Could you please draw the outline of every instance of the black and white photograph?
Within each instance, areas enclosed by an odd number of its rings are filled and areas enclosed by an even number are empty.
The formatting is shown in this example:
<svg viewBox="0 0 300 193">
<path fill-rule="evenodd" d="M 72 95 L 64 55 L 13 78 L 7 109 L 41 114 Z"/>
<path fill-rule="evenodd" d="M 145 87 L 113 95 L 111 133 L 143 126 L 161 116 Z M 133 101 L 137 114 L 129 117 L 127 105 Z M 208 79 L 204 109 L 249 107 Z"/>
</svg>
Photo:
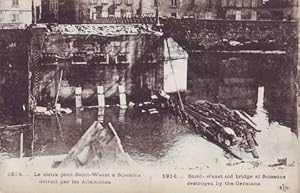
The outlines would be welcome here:
<svg viewBox="0 0 300 193">
<path fill-rule="evenodd" d="M 300 67 L 298 51 L 299 23 L 298 0 L 0 0 L 0 193 L 71 192 L 129 192 L 133 193 L 202 192 L 278 192 L 296 193 L 300 192 L 299 175 L 299 155 L 300 99 Z"/>
</svg>

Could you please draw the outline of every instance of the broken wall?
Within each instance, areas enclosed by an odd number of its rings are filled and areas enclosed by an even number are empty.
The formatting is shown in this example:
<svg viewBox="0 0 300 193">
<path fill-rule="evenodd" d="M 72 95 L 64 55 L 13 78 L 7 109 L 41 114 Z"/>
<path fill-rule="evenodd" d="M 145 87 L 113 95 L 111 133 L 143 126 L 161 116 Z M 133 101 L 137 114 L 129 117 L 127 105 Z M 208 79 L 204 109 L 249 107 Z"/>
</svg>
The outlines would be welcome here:
<svg viewBox="0 0 300 193">
<path fill-rule="evenodd" d="M 231 108 L 247 110 L 247 112 L 251 114 L 255 113 L 258 97 L 258 86 L 264 86 L 264 108 L 267 110 L 270 121 L 277 121 L 282 124 L 290 127 L 296 130 L 296 100 L 295 73 L 295 64 L 292 55 L 288 54 L 243 54 L 227 53 L 207 52 L 189 53 L 188 74 L 188 89 L 186 93 L 186 100 L 190 101 L 203 100 L 207 100 L 213 102 L 222 103 Z"/>
<path fill-rule="evenodd" d="M 33 91 L 36 96 L 38 104 L 45 105 L 51 100 L 52 104 L 57 93 L 61 71 L 63 71 L 61 86 L 59 97 L 60 102 L 74 106 L 75 87 L 83 87 L 83 92 L 82 94 L 84 105 L 97 105 L 96 92 L 96 86 L 104 86 L 106 99 L 118 100 L 118 85 L 125 85 L 127 95 L 132 96 L 138 93 L 141 88 L 146 87 L 151 90 L 157 90 L 161 88 L 163 83 L 163 78 L 162 63 L 163 57 L 162 52 L 163 46 L 163 42 L 159 41 L 160 37 L 155 35 L 148 34 L 138 35 L 128 35 L 108 36 L 71 34 L 47 33 L 43 32 L 43 37 L 40 43 L 41 50 L 39 52 L 40 57 L 35 63 L 36 66 L 34 74 L 35 83 Z"/>
<path fill-rule="evenodd" d="M 240 55 L 219 54 L 213 53 L 192 53 L 189 58 L 188 81 L 189 99 L 191 100 L 204 99 L 213 102 L 218 102 L 223 103 L 232 108 L 239 108 L 250 109 L 255 108 L 256 102 L 258 83 L 255 78 L 257 71 L 256 64 L 250 60 Z"/>
</svg>

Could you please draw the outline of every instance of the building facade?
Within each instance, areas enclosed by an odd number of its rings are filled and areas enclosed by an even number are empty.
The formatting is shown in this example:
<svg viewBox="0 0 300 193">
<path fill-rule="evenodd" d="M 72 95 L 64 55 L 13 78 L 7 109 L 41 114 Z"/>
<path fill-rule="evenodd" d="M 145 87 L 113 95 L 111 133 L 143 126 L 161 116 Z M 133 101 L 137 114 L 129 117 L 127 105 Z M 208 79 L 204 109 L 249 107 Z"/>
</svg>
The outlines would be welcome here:
<svg viewBox="0 0 300 193">
<path fill-rule="evenodd" d="M 221 0 L 221 9 L 219 9 L 219 14 L 220 18 L 224 19 L 243 20 L 291 20 L 296 19 L 297 11 L 298 4 L 296 0 Z"/>
<path fill-rule="evenodd" d="M 113 18 L 144 17 L 148 17 L 179 18 L 215 19 L 246 20 L 281 20 L 296 15 L 297 1 L 293 0 L 59 0 L 43 0 L 43 16 L 60 22 L 61 23 L 107 23 L 107 18 L 111 19 Z"/>
<path fill-rule="evenodd" d="M 39 21 L 41 16 L 41 0 L 7 0 L 3 0 L 1 1 L 0 2 L 0 23 L 8 23 L 25 24 L 29 24 L 36 21 Z"/>
<path fill-rule="evenodd" d="M 240 20 L 257 20 L 257 14 L 258 10 L 262 8 L 263 4 L 263 0 L 221 0 L 221 5 L 222 9 L 220 9 L 220 14 L 221 18 L 227 19 Z"/>
<path fill-rule="evenodd" d="M 160 17 L 169 17 L 182 18 L 189 17 L 201 19 L 219 19 L 242 20 L 289 20 L 296 19 L 298 4 L 298 0 L 149 0 L 141 0 L 141 16 L 148 16 L 152 17 L 156 16 L 157 12 Z"/>
<path fill-rule="evenodd" d="M 107 18 L 112 17 L 116 18 L 121 17 L 132 17 L 140 15 L 140 7 L 141 2 L 132 0 L 62 0 L 59 5 L 61 8 L 59 11 L 59 18 L 65 23 L 73 20 L 74 22 L 69 23 L 97 23 L 97 20 L 101 20 L 101 18 Z"/>
<path fill-rule="evenodd" d="M 59 1 L 57 0 L 43 0 L 42 3 L 42 22 L 57 22 L 58 20 L 59 3 Z"/>
<path fill-rule="evenodd" d="M 264 12 L 268 11 L 267 15 L 265 17 L 269 19 L 286 20 L 296 20 L 297 18 L 298 1 L 296 0 L 273 0 L 271 1 L 266 1 L 263 5 Z"/>
<path fill-rule="evenodd" d="M 220 3 L 219 0 L 169 0 L 165 1 L 161 0 L 141 0 L 141 15 L 144 16 L 149 16 L 151 17 L 156 16 L 156 11 L 160 17 L 172 17 L 177 18 L 190 17 L 202 19 L 215 19 L 217 16 L 217 9 Z"/>
</svg>

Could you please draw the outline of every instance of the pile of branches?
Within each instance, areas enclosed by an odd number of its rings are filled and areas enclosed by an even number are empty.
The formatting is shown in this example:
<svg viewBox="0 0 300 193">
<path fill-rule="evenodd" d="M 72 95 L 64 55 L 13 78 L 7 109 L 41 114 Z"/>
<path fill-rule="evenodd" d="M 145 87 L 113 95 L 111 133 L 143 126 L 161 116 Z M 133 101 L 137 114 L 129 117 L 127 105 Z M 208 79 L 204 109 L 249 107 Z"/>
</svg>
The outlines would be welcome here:
<svg viewBox="0 0 300 193">
<path fill-rule="evenodd" d="M 180 103 L 178 100 L 170 98 L 169 103 L 169 107 L 172 115 L 179 121 L 190 126 L 195 132 L 199 134 L 206 139 L 219 146 L 226 152 L 230 154 L 234 157 L 243 160 L 232 149 L 237 149 L 240 151 L 244 151 L 248 153 L 252 153 L 253 158 L 257 158 L 259 157 L 255 146 L 258 145 L 255 139 L 255 134 L 259 131 L 256 127 L 255 123 L 253 122 L 248 114 L 242 111 L 236 110 L 232 110 L 228 108 L 223 104 L 219 104 L 211 103 L 207 101 L 202 101 L 196 104 L 186 103 Z"/>
</svg>

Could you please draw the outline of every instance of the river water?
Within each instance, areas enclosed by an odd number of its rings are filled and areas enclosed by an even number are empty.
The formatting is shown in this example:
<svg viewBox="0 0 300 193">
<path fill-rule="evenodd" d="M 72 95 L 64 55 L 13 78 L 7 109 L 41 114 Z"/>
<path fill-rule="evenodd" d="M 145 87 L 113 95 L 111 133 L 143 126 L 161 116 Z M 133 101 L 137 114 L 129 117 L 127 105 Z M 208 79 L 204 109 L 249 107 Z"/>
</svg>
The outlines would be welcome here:
<svg viewBox="0 0 300 193">
<path fill-rule="evenodd" d="M 59 116 L 36 116 L 35 123 L 34 138 L 32 132 L 24 131 L 24 144 L 25 156 L 41 156 L 65 154 L 72 148 L 84 133 L 95 120 L 102 120 L 112 123 L 120 137 L 125 150 L 135 161 L 155 165 L 165 164 L 168 165 L 172 164 L 176 166 L 188 159 L 190 164 L 197 166 L 202 162 L 213 163 L 226 162 L 223 151 L 219 148 L 201 137 L 188 128 L 178 123 L 165 112 L 150 115 L 130 108 L 124 110 L 117 107 L 111 107 L 105 109 L 99 117 L 99 109 L 86 109 L 67 115 Z M 190 79 L 188 87 L 189 90 L 185 96 L 187 100 L 204 99 L 214 102 L 220 102 L 232 108 L 242 109 L 249 113 L 257 124 L 264 132 L 257 134 L 258 142 L 264 144 L 258 147 L 259 152 L 265 160 L 276 159 L 279 155 L 285 157 L 291 146 L 290 141 L 295 139 L 297 127 L 296 99 L 292 76 L 288 72 L 284 78 L 279 75 L 269 78 L 252 78 L 249 84 L 249 78 L 238 79 L 214 77 L 207 77 L 207 71 L 204 76 L 197 79 L 198 83 L 193 85 Z M 0 153 L 6 152 L 15 157 L 19 157 L 20 143 L 20 132 L 14 131 L 1 130 L 0 141 Z M 18 124 L 26 121 L 26 116 L 12 116 L 2 112 L 0 115 L 0 122 L 2 125 L 11 124 Z M 228 81 L 240 81 L 237 86 L 228 87 Z M 276 152 L 272 151 L 272 147 L 276 147 Z M 261 77 L 271 77 L 265 74 Z M 242 93 L 250 93 L 245 96 Z M 278 141 L 272 141 L 275 137 Z M 283 137 L 277 139 L 278 135 Z M 268 74 L 268 70 L 263 72 Z M 286 143 L 280 143 L 281 140 Z M 233 94 L 236 98 L 232 98 Z"/>
<path fill-rule="evenodd" d="M 25 133 L 25 151 L 27 156 L 35 156 L 58 155 L 67 153 L 76 143 L 92 123 L 96 120 L 101 120 L 112 123 L 121 139 L 124 149 L 136 162 L 151 165 L 172 165 L 178 168 L 187 158 L 191 167 L 205 167 L 202 163 L 218 164 L 227 162 L 224 152 L 218 147 L 202 138 L 187 127 L 176 122 L 167 112 L 163 111 L 158 114 L 141 113 L 140 109 L 129 108 L 127 109 L 121 109 L 117 107 L 111 107 L 101 111 L 95 108 L 74 112 L 70 115 L 56 116 L 37 116 L 35 122 L 36 123 L 33 147 L 31 134 Z M 277 136 L 269 137 L 272 135 L 278 135 L 278 131 L 281 136 L 287 135 L 295 137 L 290 128 L 277 121 L 271 120 L 269 112 L 263 107 L 263 101 L 265 93 L 265 87 L 259 87 L 257 108 L 253 110 L 253 119 L 263 131 L 257 135 L 258 140 L 264 147 L 259 154 L 264 154 L 263 159 L 268 160 L 276 158 L 275 154 L 281 154 L 284 152 L 282 156 L 287 156 L 286 153 L 289 147 L 289 143 L 280 145 L 279 140 L 272 144 L 268 144 L 265 139 L 268 137 L 273 138 Z M 7 150 L 15 156 L 19 156 L 19 133 L 15 132 L 6 143 Z M 276 143 L 276 152 L 271 151 Z M 267 137 L 264 133 L 269 132 Z M 264 139 L 260 138 L 264 135 Z"/>
</svg>

